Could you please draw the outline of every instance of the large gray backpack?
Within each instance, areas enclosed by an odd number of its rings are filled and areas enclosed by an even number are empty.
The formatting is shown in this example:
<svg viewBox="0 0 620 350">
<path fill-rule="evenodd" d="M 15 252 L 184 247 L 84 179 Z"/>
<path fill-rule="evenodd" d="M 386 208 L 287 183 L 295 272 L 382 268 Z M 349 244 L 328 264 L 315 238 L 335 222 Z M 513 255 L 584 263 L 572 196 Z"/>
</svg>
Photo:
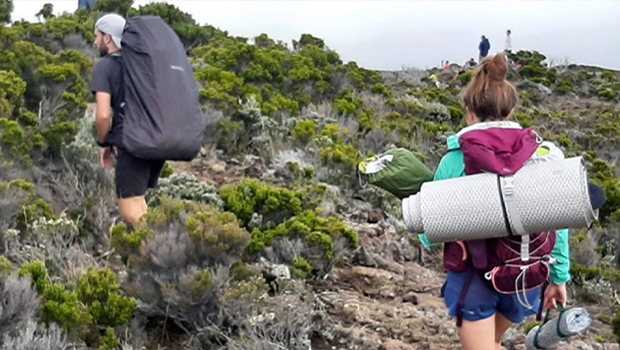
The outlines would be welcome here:
<svg viewBox="0 0 620 350">
<path fill-rule="evenodd" d="M 199 99 L 199 92 L 191 63 L 179 38 L 170 26 L 157 16 L 138 16 L 127 19 L 122 39 L 122 56 L 124 70 L 125 96 L 123 131 L 123 143 L 127 151 L 139 158 L 148 159 L 190 161 L 198 155 L 202 146 L 207 123 Z"/>
</svg>

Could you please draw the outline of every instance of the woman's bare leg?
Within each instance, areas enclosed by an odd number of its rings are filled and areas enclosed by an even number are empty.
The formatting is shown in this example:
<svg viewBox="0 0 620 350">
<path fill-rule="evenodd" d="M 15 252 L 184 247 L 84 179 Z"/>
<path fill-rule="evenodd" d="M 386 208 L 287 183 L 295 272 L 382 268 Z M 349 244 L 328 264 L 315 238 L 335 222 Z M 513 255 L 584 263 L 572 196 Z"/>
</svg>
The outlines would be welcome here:
<svg viewBox="0 0 620 350">
<path fill-rule="evenodd" d="M 514 324 L 500 313 L 498 312 L 495 316 L 495 350 L 503 350 L 501 343 L 504 335 L 507 330 Z"/>
<path fill-rule="evenodd" d="M 487 349 L 492 350 L 496 349 L 496 325 L 495 316 L 493 316 L 483 320 L 472 322 L 463 319 L 462 325 L 459 329 L 460 338 L 463 346 L 463 350 L 480 350 Z"/>
</svg>

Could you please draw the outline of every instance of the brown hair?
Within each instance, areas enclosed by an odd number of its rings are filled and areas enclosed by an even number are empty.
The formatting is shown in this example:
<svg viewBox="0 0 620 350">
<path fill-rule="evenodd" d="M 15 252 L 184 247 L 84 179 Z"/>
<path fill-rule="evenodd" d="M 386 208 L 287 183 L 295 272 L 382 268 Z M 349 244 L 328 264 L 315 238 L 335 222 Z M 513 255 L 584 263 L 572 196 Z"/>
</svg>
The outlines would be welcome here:
<svg viewBox="0 0 620 350">
<path fill-rule="evenodd" d="M 464 98 L 464 104 L 481 121 L 505 120 L 516 105 L 518 100 L 518 95 L 513 85 L 506 80 L 508 69 L 507 57 L 503 54 L 498 54 L 497 56 L 485 58 L 480 67 L 476 70 L 475 75 L 467 89 Z"/>
</svg>

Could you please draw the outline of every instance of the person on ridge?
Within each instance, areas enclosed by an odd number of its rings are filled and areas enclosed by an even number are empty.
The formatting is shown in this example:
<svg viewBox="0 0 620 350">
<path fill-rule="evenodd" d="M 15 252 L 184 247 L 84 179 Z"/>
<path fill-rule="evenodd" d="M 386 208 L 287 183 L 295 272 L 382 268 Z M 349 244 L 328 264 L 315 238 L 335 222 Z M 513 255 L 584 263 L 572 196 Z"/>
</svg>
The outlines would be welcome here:
<svg viewBox="0 0 620 350">
<path fill-rule="evenodd" d="M 468 71 L 475 68 L 478 65 L 473 57 L 471 59 L 466 62 L 464 66 L 467 71 L 468 69 Z"/>
<path fill-rule="evenodd" d="M 479 64 L 482 64 L 484 59 L 486 58 L 489 52 L 490 48 L 490 43 L 488 39 L 483 35 L 481 38 L 478 49 L 479 49 L 479 61 L 478 59 Z"/>
<path fill-rule="evenodd" d="M 435 85 L 438 88 L 442 88 L 442 84 L 439 80 L 438 76 L 434 73 L 429 78 Z"/>
<path fill-rule="evenodd" d="M 102 166 L 107 169 L 115 169 L 115 183 L 120 215 L 123 221 L 133 227 L 147 211 L 145 196 L 148 189 L 156 187 L 162 170 L 165 164 L 165 160 L 147 160 L 138 158 L 127 152 L 123 147 L 124 87 L 122 70 L 121 49 L 121 40 L 126 22 L 124 18 L 116 14 L 108 14 L 101 17 L 95 24 L 95 42 L 101 58 L 94 66 L 91 90 L 96 98 L 96 111 L 97 143 L 101 148 L 100 159 Z M 113 162 L 116 157 L 116 166 Z"/>
<path fill-rule="evenodd" d="M 511 31 L 509 28 L 506 32 L 506 36 L 505 47 L 504 51 L 507 53 L 511 53 L 512 48 L 511 39 Z"/>
<path fill-rule="evenodd" d="M 78 0 L 78 10 L 83 7 L 87 9 L 88 13 L 90 13 L 92 12 L 94 8 L 95 0 Z"/>
<path fill-rule="evenodd" d="M 505 267 L 503 274 L 498 272 L 497 261 L 500 247 L 497 239 L 492 240 L 444 243 L 444 267 L 448 271 L 442 294 L 450 316 L 456 317 L 459 333 L 464 350 L 502 350 L 501 342 L 505 332 L 514 324 L 522 323 L 529 315 L 539 314 L 543 309 L 556 309 L 558 303 L 567 303 L 566 283 L 570 281 L 569 234 L 567 229 L 538 234 L 538 242 L 534 235 L 530 244 L 530 262 L 521 262 L 519 250 L 512 250 L 517 257 L 509 256 L 514 264 L 529 264 L 530 271 L 518 273 L 523 265 Z M 511 170 L 516 171 L 526 162 L 551 154 L 563 157 L 562 151 L 551 142 L 544 142 L 531 130 L 522 128 L 517 122 L 511 121 L 518 101 L 518 95 L 514 87 L 506 79 L 509 68 L 504 53 L 488 58 L 479 66 L 464 96 L 467 127 L 447 139 L 448 152 L 442 158 L 435 174 L 435 180 L 455 178 L 493 169 L 500 169 L 497 173 Z M 537 278 L 544 283 L 548 276 L 543 271 L 550 271 L 550 281 L 541 304 L 542 286 L 530 290 L 515 286 L 520 278 Z M 495 286 L 497 274 L 504 288 L 509 288 L 512 294 L 499 292 L 502 287 Z M 550 255 L 555 263 L 547 265 L 542 262 L 541 254 Z M 480 256 L 479 243 L 485 253 L 484 268 L 479 267 Z M 419 238 L 426 248 L 433 246 L 422 233 Z M 514 241 L 517 246 L 524 243 L 520 240 Z M 454 253 L 453 247 L 458 247 L 458 253 Z M 537 244 L 543 249 L 535 249 Z M 510 156 L 504 157 L 507 152 Z"/>
</svg>

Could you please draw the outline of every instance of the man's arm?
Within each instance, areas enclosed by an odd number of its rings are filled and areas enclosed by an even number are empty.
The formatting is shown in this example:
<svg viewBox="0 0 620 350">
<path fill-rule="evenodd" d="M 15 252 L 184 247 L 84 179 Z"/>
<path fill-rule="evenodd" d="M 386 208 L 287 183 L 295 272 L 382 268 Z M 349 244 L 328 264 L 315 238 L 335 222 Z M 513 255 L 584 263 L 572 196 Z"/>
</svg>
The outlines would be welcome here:
<svg viewBox="0 0 620 350">
<path fill-rule="evenodd" d="M 98 140 L 98 144 L 105 144 L 108 134 L 110 130 L 111 122 L 111 94 L 104 92 L 96 92 L 96 101 L 97 105 L 96 112 L 96 125 Z"/>
<path fill-rule="evenodd" d="M 93 76 L 91 90 L 93 94 L 95 94 L 97 106 L 96 111 L 96 117 L 97 139 L 99 145 L 106 145 L 106 139 L 110 130 L 112 114 L 111 101 L 111 97 L 112 91 L 109 76 L 109 70 L 113 68 L 110 65 L 110 61 L 103 59 L 96 64 L 93 70 Z"/>
</svg>

